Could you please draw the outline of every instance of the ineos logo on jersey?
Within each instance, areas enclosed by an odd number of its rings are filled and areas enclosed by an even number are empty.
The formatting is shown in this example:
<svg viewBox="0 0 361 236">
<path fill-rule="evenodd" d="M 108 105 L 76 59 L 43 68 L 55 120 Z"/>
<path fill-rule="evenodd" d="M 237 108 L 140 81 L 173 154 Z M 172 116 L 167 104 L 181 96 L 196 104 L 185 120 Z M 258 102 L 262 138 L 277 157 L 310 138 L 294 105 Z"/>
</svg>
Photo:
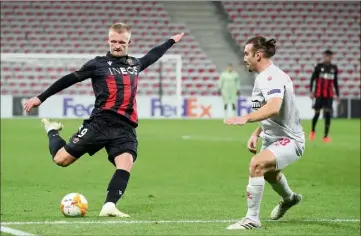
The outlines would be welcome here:
<svg viewBox="0 0 361 236">
<path fill-rule="evenodd" d="M 111 75 L 115 75 L 120 74 L 124 75 L 129 74 L 137 74 L 138 72 L 137 67 L 135 66 L 131 67 L 126 67 L 128 68 L 120 67 L 117 68 L 113 67 L 108 68 Z"/>
<path fill-rule="evenodd" d="M 320 73 L 320 77 L 324 79 L 333 80 L 335 76 L 333 75 L 335 74 L 329 73 Z"/>
</svg>

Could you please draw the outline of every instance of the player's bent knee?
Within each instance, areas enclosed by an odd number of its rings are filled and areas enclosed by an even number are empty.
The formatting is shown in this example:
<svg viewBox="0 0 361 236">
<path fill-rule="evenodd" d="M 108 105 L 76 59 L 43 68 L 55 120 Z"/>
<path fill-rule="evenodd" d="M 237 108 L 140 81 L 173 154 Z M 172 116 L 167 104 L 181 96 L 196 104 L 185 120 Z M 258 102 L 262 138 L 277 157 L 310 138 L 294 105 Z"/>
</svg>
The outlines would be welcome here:
<svg viewBox="0 0 361 236">
<path fill-rule="evenodd" d="M 55 156 L 53 160 L 54 160 L 54 161 L 58 166 L 65 167 L 69 166 L 71 163 L 65 159 L 61 157 L 57 156 Z"/>
<path fill-rule="evenodd" d="M 249 169 L 251 178 L 252 177 L 257 177 L 264 176 L 266 173 L 271 172 L 276 170 L 276 159 L 274 155 L 271 150 L 266 149 L 261 152 L 257 155 L 252 158 L 250 164 Z"/>
<path fill-rule="evenodd" d="M 53 159 L 53 160 L 58 166 L 65 167 L 69 166 L 71 164 L 76 161 L 76 158 L 67 153 L 65 150 L 60 149 L 57 153 Z"/>
<path fill-rule="evenodd" d="M 256 160 L 253 158 L 252 158 L 249 168 L 250 173 L 251 177 L 263 176 L 264 174 L 264 170 L 265 164 L 261 161 Z"/>
<path fill-rule="evenodd" d="M 133 155 L 127 152 L 125 152 L 115 157 L 114 162 L 117 169 L 123 169 L 128 171 L 129 173 L 133 167 L 134 159 Z"/>
</svg>

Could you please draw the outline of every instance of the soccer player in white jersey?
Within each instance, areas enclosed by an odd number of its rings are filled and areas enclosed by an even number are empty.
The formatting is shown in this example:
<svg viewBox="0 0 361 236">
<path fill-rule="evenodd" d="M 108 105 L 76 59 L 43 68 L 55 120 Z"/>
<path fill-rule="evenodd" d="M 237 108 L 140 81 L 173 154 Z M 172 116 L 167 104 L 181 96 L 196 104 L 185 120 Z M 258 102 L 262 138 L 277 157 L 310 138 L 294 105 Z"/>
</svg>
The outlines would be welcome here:
<svg viewBox="0 0 361 236">
<path fill-rule="evenodd" d="M 252 229 L 261 227 L 261 222 L 259 218 L 260 204 L 264 189 L 265 181 L 267 181 L 277 193 L 281 196 L 281 200 L 271 213 L 271 219 L 276 220 L 282 217 L 288 209 L 297 204 L 301 201 L 302 196 L 296 193 L 291 190 L 284 175 L 281 171 L 287 166 L 299 159 L 303 155 L 305 147 L 305 139 L 303 129 L 300 123 L 299 113 L 295 105 L 296 104 L 293 84 L 289 76 L 271 62 L 271 57 L 276 53 L 275 40 L 273 39 L 267 40 L 263 37 L 257 36 L 247 41 L 245 46 L 244 55 L 244 60 L 250 72 L 255 72 L 259 74 L 256 77 L 252 94 L 252 106 L 254 111 L 242 117 L 232 117 L 224 121 L 226 125 L 237 125 L 241 126 L 254 122 L 259 122 L 260 126 L 253 132 L 248 142 L 248 150 L 254 154 L 250 162 L 249 169 L 249 182 L 247 186 L 247 196 L 248 210 L 246 216 L 242 219 L 234 224 L 230 225 L 227 229 Z M 259 136 L 263 139 L 262 148 L 257 154 L 256 147 Z"/>
</svg>

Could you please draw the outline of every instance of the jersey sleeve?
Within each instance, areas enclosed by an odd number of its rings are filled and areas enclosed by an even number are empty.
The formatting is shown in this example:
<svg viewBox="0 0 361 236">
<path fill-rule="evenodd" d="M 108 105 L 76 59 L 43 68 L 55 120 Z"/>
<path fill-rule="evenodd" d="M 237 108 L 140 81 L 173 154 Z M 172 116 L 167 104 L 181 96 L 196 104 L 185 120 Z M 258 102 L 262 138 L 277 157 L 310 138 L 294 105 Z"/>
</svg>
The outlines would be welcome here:
<svg viewBox="0 0 361 236">
<path fill-rule="evenodd" d="M 224 72 L 222 72 L 219 77 L 218 84 L 218 89 L 222 89 L 223 85 L 224 77 Z"/>
<path fill-rule="evenodd" d="M 73 73 L 78 77 L 79 81 L 83 81 L 89 78 L 92 78 L 96 69 L 96 61 L 97 60 L 93 59 L 87 62 L 78 70 Z"/>
<path fill-rule="evenodd" d="M 319 76 L 319 64 L 317 64 L 314 69 L 313 73 L 311 77 L 310 84 L 310 92 L 314 91 L 313 90 L 313 86 L 314 82 Z"/>
<path fill-rule="evenodd" d="M 338 77 L 338 72 L 339 74 L 337 66 L 335 66 L 335 72 L 334 81 L 334 85 L 335 91 L 337 96 L 339 97 L 339 92 Z"/>
<path fill-rule="evenodd" d="M 237 91 L 240 91 L 241 87 L 241 81 L 240 77 L 238 73 L 236 73 L 236 81 L 237 85 L 236 83 Z"/>
<path fill-rule="evenodd" d="M 154 63 L 160 58 L 167 52 L 167 50 L 171 48 L 175 42 L 173 39 L 168 39 L 167 41 L 162 44 L 157 46 L 153 48 L 144 56 L 138 59 L 140 63 L 140 71 L 142 71 Z"/>
<path fill-rule="evenodd" d="M 261 83 L 259 84 L 261 92 L 266 101 L 271 98 L 277 97 L 283 99 L 284 95 L 285 88 L 285 84 L 281 81 L 284 81 L 283 78 L 278 78 L 274 76 L 269 76 L 259 81 Z"/>
</svg>

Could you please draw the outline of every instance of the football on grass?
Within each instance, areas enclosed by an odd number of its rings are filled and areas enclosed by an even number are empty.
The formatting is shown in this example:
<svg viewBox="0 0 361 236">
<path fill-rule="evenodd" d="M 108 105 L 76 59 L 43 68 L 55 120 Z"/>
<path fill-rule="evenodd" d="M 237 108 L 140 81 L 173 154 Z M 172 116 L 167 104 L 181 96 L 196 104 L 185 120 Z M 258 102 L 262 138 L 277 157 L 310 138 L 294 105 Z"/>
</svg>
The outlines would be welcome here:
<svg viewBox="0 0 361 236">
<path fill-rule="evenodd" d="M 88 203 L 86 199 L 82 194 L 76 193 L 70 193 L 63 197 L 61 201 L 61 211 L 65 217 L 84 217 L 88 209 Z"/>
</svg>

